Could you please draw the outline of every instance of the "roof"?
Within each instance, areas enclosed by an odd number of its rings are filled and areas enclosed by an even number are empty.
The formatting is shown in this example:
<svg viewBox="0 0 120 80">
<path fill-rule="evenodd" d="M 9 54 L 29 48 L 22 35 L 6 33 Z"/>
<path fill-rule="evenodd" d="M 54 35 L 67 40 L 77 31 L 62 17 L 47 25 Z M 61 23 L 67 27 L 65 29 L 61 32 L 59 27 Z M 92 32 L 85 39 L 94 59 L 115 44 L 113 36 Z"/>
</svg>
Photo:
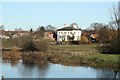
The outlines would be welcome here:
<svg viewBox="0 0 120 80">
<path fill-rule="evenodd" d="M 99 36 L 99 34 L 91 34 L 91 37 L 95 39 L 97 39 Z"/>
<path fill-rule="evenodd" d="M 76 30 L 82 30 L 80 29 L 76 29 L 72 27 L 63 27 L 65 28 L 57 29 L 57 31 L 65 31 Z"/>
</svg>

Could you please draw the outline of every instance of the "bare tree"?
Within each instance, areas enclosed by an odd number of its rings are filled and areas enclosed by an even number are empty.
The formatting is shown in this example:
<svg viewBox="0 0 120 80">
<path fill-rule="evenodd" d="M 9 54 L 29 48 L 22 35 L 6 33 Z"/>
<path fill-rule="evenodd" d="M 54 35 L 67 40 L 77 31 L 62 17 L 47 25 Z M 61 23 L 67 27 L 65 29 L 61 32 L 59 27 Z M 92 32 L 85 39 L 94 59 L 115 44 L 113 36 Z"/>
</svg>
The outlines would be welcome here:
<svg viewBox="0 0 120 80">
<path fill-rule="evenodd" d="M 15 31 L 17 31 L 20 32 L 24 30 L 20 27 L 21 28 L 16 28 Z"/>
<path fill-rule="evenodd" d="M 113 24 L 117 31 L 116 42 L 117 42 L 116 45 L 119 49 L 120 47 L 119 43 L 120 45 L 120 9 L 119 11 L 120 7 L 120 4 L 117 5 L 119 5 L 118 8 L 113 7 L 112 9 L 112 13 L 113 13 L 111 16 L 111 17 Z M 118 51 L 119 51 L 119 50 L 118 49 Z"/>
<path fill-rule="evenodd" d="M 4 25 L 2 25 L 1 27 L 0 25 L 0 30 L 4 30 Z"/>
<path fill-rule="evenodd" d="M 51 25 L 47 25 L 46 27 L 46 31 L 56 32 L 54 31 L 56 31 L 56 27 L 55 27 Z"/>
<path fill-rule="evenodd" d="M 109 24 L 101 23 L 91 23 L 90 27 L 86 29 L 88 30 L 86 31 L 90 31 L 90 35 L 91 34 L 95 33 L 99 35 L 98 40 L 98 42 L 103 43 L 107 43 L 111 42 L 112 38 L 113 40 L 114 34 L 113 36 L 114 30 L 113 32 L 114 28 L 113 30 Z"/>
<path fill-rule="evenodd" d="M 118 33 L 117 36 L 119 40 L 120 38 L 120 4 L 118 4 L 118 8 L 114 7 L 112 9 L 112 13 L 111 17 L 112 23 L 111 21 L 112 26 L 116 28 L 118 32 L 116 33 Z M 119 1 L 119 3 L 120 3 L 120 2 Z"/>
<path fill-rule="evenodd" d="M 35 32 L 35 33 L 38 39 L 39 38 L 44 37 L 44 34 L 46 31 L 44 26 L 39 26 Z"/>
</svg>

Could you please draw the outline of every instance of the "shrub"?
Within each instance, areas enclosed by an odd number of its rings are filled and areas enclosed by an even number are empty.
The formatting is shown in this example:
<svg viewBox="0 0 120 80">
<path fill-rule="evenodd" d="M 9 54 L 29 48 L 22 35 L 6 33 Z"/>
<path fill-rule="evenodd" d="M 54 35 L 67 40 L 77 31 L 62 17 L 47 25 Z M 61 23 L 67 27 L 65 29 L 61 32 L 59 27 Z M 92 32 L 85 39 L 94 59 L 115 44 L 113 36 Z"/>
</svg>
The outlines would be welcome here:
<svg viewBox="0 0 120 80">
<path fill-rule="evenodd" d="M 36 46 L 35 41 L 34 43 L 31 39 L 31 41 L 29 41 L 23 44 L 23 51 L 30 51 L 35 52 L 33 51 L 38 51 L 37 47 Z"/>
<path fill-rule="evenodd" d="M 39 51 L 44 52 L 46 52 L 49 48 L 49 42 L 46 40 L 42 39 L 36 42 L 36 47 Z"/>
<path fill-rule="evenodd" d="M 2 58 L 5 59 L 9 59 L 10 57 L 10 53 L 7 52 L 3 52 L 2 54 Z"/>
<path fill-rule="evenodd" d="M 11 50 L 10 54 L 10 58 L 13 59 L 20 59 L 21 58 L 21 54 L 17 48 L 15 47 L 14 46 Z"/>
<path fill-rule="evenodd" d="M 81 38 L 80 43 L 85 44 L 89 43 L 89 41 L 87 37 L 85 36 L 81 36 Z"/>
<path fill-rule="evenodd" d="M 118 42 L 118 40 L 116 39 L 114 40 L 110 43 L 109 44 L 105 44 L 99 48 L 100 51 L 105 54 L 120 54 L 120 50 L 119 47 L 120 49 Z"/>
<path fill-rule="evenodd" d="M 46 52 L 47 51 L 49 47 L 49 43 L 48 40 L 40 39 L 36 41 L 30 40 L 32 41 L 27 41 L 23 46 L 23 51 L 30 51 L 34 52 L 35 51 Z"/>
</svg>

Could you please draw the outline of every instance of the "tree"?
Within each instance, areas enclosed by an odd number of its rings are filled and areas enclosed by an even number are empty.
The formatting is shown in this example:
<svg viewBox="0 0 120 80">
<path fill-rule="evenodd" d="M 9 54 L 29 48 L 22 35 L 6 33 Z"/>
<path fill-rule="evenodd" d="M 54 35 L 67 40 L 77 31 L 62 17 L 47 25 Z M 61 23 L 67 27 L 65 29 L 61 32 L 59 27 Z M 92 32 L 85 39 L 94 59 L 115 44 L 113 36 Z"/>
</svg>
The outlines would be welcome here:
<svg viewBox="0 0 120 80">
<path fill-rule="evenodd" d="M 23 45 L 27 42 L 31 42 L 29 41 L 32 40 L 32 35 L 25 35 L 27 36 L 22 36 L 14 38 L 12 41 L 13 43 L 14 41 L 14 45 L 21 48 L 25 46 Z"/>
<path fill-rule="evenodd" d="M 106 25 L 107 24 L 99 23 L 91 23 L 90 27 L 86 29 L 88 30 L 92 30 L 96 32 L 100 32 L 98 31 Z"/>
<path fill-rule="evenodd" d="M 101 43 L 108 43 L 112 41 L 110 40 L 112 40 L 114 36 L 115 30 L 112 26 L 111 28 L 111 25 L 102 23 L 91 23 L 90 27 L 86 29 L 89 31 L 91 31 L 91 35 L 92 34 L 94 33 L 99 34 L 99 39 L 97 40 Z"/>
<path fill-rule="evenodd" d="M 36 33 L 37 37 L 44 37 L 44 34 L 46 31 L 44 27 L 45 26 L 39 26 L 35 33 Z"/>
<path fill-rule="evenodd" d="M 120 16 L 119 18 L 120 15 L 118 17 L 118 14 L 120 14 L 120 12 L 119 8 L 120 10 L 120 4 L 117 5 L 119 5 L 118 8 L 113 7 L 112 9 L 113 15 L 112 13 L 111 17 L 113 24 L 115 27 L 117 31 L 117 36 L 116 36 L 111 44 L 112 48 L 111 46 L 111 48 L 114 53 L 119 53 L 120 55 L 120 49 L 119 49 L 120 47 L 119 43 L 120 45 Z M 114 46 L 112 46 L 112 45 L 113 45 Z"/>
<path fill-rule="evenodd" d="M 56 27 L 55 27 L 51 25 L 47 25 L 46 30 L 47 31 L 55 32 L 56 31 Z"/>
<path fill-rule="evenodd" d="M 4 26 L 2 26 L 4 25 L 0 26 L 0 30 L 4 30 Z"/>
<path fill-rule="evenodd" d="M 114 36 L 114 30 L 116 29 L 112 29 L 109 25 L 108 25 L 104 26 L 104 27 L 100 29 L 99 34 L 100 35 L 99 38 L 100 42 L 105 43 L 109 43 L 113 40 Z"/>
<path fill-rule="evenodd" d="M 28 41 L 24 44 L 23 49 L 25 51 L 30 51 L 35 52 L 33 51 L 38 51 L 37 46 L 36 48 L 35 41 L 34 43 L 31 39 L 30 41 Z"/>
<path fill-rule="evenodd" d="M 21 28 L 16 28 L 15 31 L 22 31 L 24 30 L 20 27 Z"/>
<path fill-rule="evenodd" d="M 30 32 L 31 33 L 33 33 L 33 29 L 31 27 Z"/>
<path fill-rule="evenodd" d="M 49 42 L 46 40 L 42 39 L 38 41 L 37 40 L 36 45 L 37 49 L 42 52 L 47 52 L 49 48 Z"/>
<path fill-rule="evenodd" d="M 110 24 L 113 26 L 111 27 L 115 29 L 113 30 L 117 31 L 115 32 L 115 36 L 114 36 L 109 44 L 102 47 L 101 50 L 103 53 L 107 53 L 116 54 L 120 54 L 120 44 L 119 46 L 120 42 L 120 19 L 118 17 L 118 10 L 117 9 L 113 7 L 112 10 L 113 13 L 111 17 L 112 20 Z M 106 33 L 105 31 L 104 33 Z"/>
</svg>

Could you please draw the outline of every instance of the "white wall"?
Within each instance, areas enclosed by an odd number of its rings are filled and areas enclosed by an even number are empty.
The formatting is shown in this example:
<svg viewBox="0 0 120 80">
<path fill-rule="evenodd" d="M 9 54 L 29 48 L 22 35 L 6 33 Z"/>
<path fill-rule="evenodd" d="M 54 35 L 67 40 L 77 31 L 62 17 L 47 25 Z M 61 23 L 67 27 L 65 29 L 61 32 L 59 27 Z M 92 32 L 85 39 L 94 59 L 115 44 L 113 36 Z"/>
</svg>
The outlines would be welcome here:
<svg viewBox="0 0 120 80">
<path fill-rule="evenodd" d="M 57 31 L 57 41 L 62 41 L 62 37 L 60 36 L 64 36 L 65 37 L 65 41 L 67 41 L 67 35 L 71 36 L 71 38 L 73 33 L 75 37 L 74 38 L 75 42 L 76 41 L 81 39 L 81 30 L 73 30 L 71 31 Z M 71 33 L 72 33 L 72 34 L 71 35 Z"/>
</svg>

